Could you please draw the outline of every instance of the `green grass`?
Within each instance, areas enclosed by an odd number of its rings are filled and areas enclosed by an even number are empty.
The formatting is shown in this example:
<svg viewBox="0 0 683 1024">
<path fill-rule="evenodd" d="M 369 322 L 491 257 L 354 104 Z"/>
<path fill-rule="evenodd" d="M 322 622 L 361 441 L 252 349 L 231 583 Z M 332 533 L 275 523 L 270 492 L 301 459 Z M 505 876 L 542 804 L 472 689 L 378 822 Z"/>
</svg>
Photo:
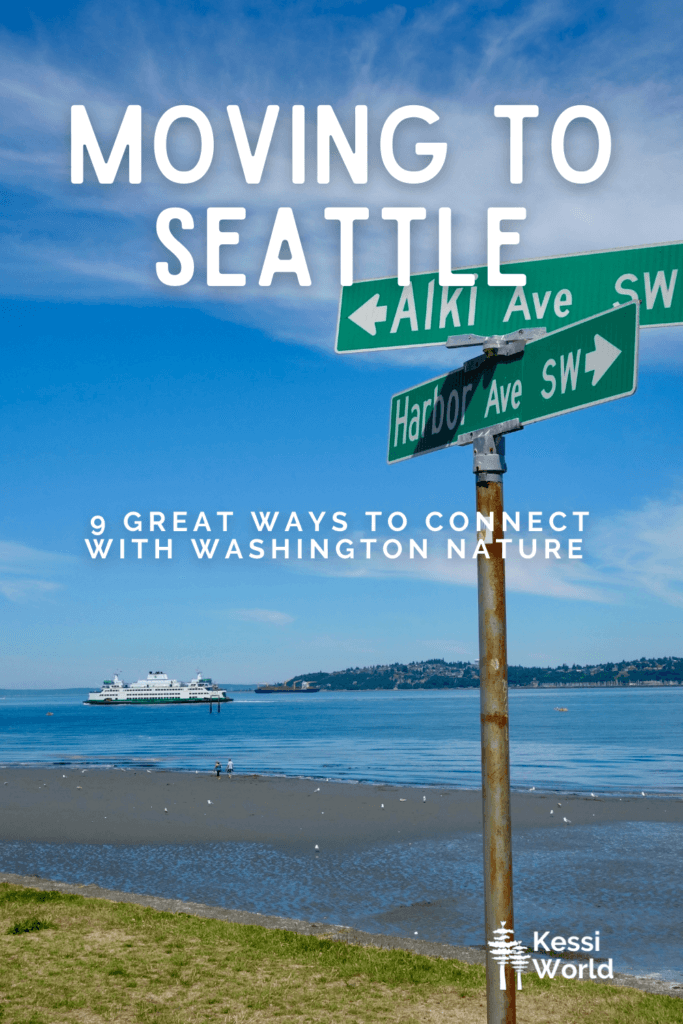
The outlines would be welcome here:
<svg viewBox="0 0 683 1024">
<path fill-rule="evenodd" d="M 16 935 L 30 932 L 34 932 L 49 928 L 54 928 L 55 926 L 53 922 L 34 915 L 29 917 L 15 921 L 5 932 L 9 935 Z"/>
<path fill-rule="evenodd" d="M 341 1024 L 485 1024 L 484 968 L 402 952 L 362 947 L 292 933 L 156 911 L 134 905 L 1 885 L 0 890 L 0 953 L 4 967 L 0 977 L 0 1020 L 5 1024 L 214 1024 L 221 1021 L 231 1024 Z M 683 1001 L 669 997 L 645 995 L 630 989 L 563 981 L 542 981 L 528 975 L 518 999 L 518 1024 L 682 1024 Z M 24 927 L 31 921 L 42 921 L 38 927 Z"/>
<path fill-rule="evenodd" d="M 11 886 L 6 883 L 0 883 L 0 911 L 8 905 L 20 905 L 35 906 L 39 904 L 54 903 L 62 904 L 72 901 L 82 901 L 82 897 L 49 890 L 36 890 Z"/>
</svg>

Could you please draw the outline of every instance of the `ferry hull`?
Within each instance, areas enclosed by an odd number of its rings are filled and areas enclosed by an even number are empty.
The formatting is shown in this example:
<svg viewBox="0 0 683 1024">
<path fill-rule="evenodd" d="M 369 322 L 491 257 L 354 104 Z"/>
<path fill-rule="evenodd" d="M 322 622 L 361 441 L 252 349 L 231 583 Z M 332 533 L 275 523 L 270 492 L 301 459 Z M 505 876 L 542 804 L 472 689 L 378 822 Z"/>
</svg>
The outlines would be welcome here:
<svg viewBox="0 0 683 1024">
<path fill-rule="evenodd" d="M 231 702 L 235 699 L 227 697 L 217 697 L 210 700 L 207 698 L 140 698 L 127 700 L 119 699 L 101 699 L 83 701 L 83 705 L 99 706 L 97 705 L 115 706 L 151 704 L 170 704 L 174 705 L 185 704 L 196 704 L 223 703 Z"/>
</svg>

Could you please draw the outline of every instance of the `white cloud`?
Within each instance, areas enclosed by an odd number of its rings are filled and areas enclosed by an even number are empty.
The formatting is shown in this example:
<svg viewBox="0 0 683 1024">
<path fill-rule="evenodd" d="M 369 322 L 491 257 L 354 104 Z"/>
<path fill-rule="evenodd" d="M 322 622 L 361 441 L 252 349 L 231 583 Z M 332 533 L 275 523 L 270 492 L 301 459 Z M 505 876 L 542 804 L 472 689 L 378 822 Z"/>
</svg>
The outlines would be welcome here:
<svg viewBox="0 0 683 1024">
<path fill-rule="evenodd" d="M 70 556 L 38 549 L 14 542 L 0 541 L 0 571 L 12 571 L 17 569 L 26 572 L 36 568 L 44 570 L 46 566 L 57 567 L 63 567 L 73 563 L 74 559 Z"/>
<path fill-rule="evenodd" d="M 0 577 L 0 593 L 10 601 L 20 602 L 41 597 L 60 589 L 60 585 L 50 581 Z"/>
<path fill-rule="evenodd" d="M 461 538 L 465 539 L 465 559 L 454 553 L 448 559 L 445 534 L 437 537 L 433 534 L 426 536 L 428 556 L 426 560 L 416 553 L 413 560 L 406 556 L 409 546 L 408 540 L 403 539 L 404 553 L 397 559 L 387 558 L 382 555 L 382 546 L 387 539 L 398 539 L 379 535 L 368 560 L 365 547 L 359 543 L 360 533 L 349 536 L 355 543 L 355 558 L 346 560 L 331 556 L 327 560 L 315 559 L 288 564 L 293 571 L 341 577 L 372 578 L 399 578 L 475 588 L 477 584 L 477 563 L 473 555 L 476 544 L 476 536 L 470 531 L 453 536 L 459 544 Z M 597 602 L 612 602 L 619 599 L 612 589 L 614 585 L 605 571 L 599 571 L 585 560 L 568 560 L 565 543 L 561 559 L 545 558 L 543 541 L 539 539 L 536 558 L 521 559 L 516 542 L 509 546 L 506 561 L 506 584 L 510 591 L 574 600 Z M 525 552 L 531 552 L 530 537 L 524 536 Z M 425 537 L 413 535 L 413 539 L 421 545 Z"/>
<path fill-rule="evenodd" d="M 683 492 L 665 498 L 648 500 L 639 508 L 600 517 L 592 516 L 583 540 L 583 558 L 569 561 L 565 544 L 561 548 L 561 559 L 544 557 L 543 534 L 539 535 L 537 556 L 532 559 L 521 559 L 516 543 L 510 544 L 506 561 L 506 584 L 509 591 L 562 599 L 615 604 L 631 600 L 634 594 L 649 594 L 670 605 L 683 607 Z M 327 560 L 317 559 L 288 564 L 294 571 L 343 577 L 374 578 L 399 578 L 475 588 L 477 580 L 476 560 L 471 557 L 477 541 L 471 531 L 457 535 L 465 539 L 466 559 L 445 557 L 446 541 L 428 536 L 428 559 L 402 557 L 395 560 L 382 557 L 381 549 L 386 537 L 378 535 L 371 559 L 365 559 L 365 548 L 358 543 L 360 533 L 349 536 L 355 543 L 355 559 L 345 560 L 331 557 Z M 530 553 L 530 536 L 524 535 L 525 551 Z M 420 544 L 424 537 L 415 535 L 414 539 Z"/>
<path fill-rule="evenodd" d="M 644 590 L 670 604 L 683 605 L 683 494 L 670 499 L 648 501 L 642 508 L 601 518 L 595 516 L 584 538 L 583 559 L 567 560 L 566 546 L 561 549 L 562 559 L 545 558 L 542 535 L 538 542 L 538 555 L 532 559 L 521 559 L 516 542 L 509 546 L 506 562 L 506 584 L 510 591 L 566 599 L 606 603 L 621 603 L 628 592 L 635 593 Z M 299 563 L 299 570 L 363 577 L 401 576 L 408 579 L 425 580 L 451 585 L 475 587 L 477 580 L 476 560 L 472 556 L 476 542 L 473 534 L 464 532 L 466 557 L 462 560 L 455 555 L 449 561 L 432 536 L 429 540 L 430 557 L 426 560 L 402 557 L 396 560 L 385 559 L 376 553 L 371 560 L 366 560 L 363 547 L 357 551 L 356 560 L 340 564 L 336 561 Z M 531 551 L 531 537 L 524 536 L 525 552 Z M 380 536 L 376 548 L 380 549 L 385 538 Z"/>
<path fill-rule="evenodd" d="M 651 593 L 670 605 L 683 606 L 683 494 L 676 494 L 668 498 L 648 500 L 640 509 L 618 513 L 598 523 L 592 545 L 596 550 L 596 561 L 602 576 L 615 576 L 621 586 Z"/>
<path fill-rule="evenodd" d="M 44 579 L 45 576 L 58 575 L 77 562 L 73 557 L 32 548 L 25 545 L 0 540 L 0 593 L 10 601 L 21 602 L 44 597 L 61 588 L 61 584 L 52 579 Z"/>
<path fill-rule="evenodd" d="M 6 119 L 3 143 L 5 189 L 32 197 L 29 213 L 20 205 L 9 214 L 14 231 L 7 244 L 3 279 L 9 292 L 84 300 L 180 302 L 198 306 L 217 316 L 265 329 L 280 339 L 331 349 L 337 301 L 338 227 L 322 219 L 325 205 L 368 204 L 372 220 L 358 226 L 357 277 L 384 276 L 395 272 L 394 228 L 378 218 L 381 205 L 426 205 L 430 219 L 414 231 L 414 269 L 432 269 L 436 263 L 435 211 L 442 203 L 455 208 L 457 261 L 472 264 L 484 259 L 484 218 L 488 205 L 527 205 L 519 255 L 534 256 L 673 240 L 681 211 L 677 185 L 683 166 L 683 140 L 679 130 L 681 79 L 676 62 L 682 23 L 673 5 L 661 4 L 646 14 L 634 3 L 594 21 L 592 6 L 534 2 L 510 13 L 478 7 L 477 16 L 460 5 L 439 2 L 413 12 L 394 6 L 361 17 L 349 5 L 320 12 L 305 4 L 288 4 L 288 14 L 262 0 L 258 17 L 234 4 L 202 15 L 176 8 L 172 16 L 153 3 L 119 8 L 93 2 L 61 32 L 39 33 L 34 41 L 4 33 L 0 39 Z M 316 103 L 331 101 L 348 129 L 354 103 L 369 104 L 372 154 L 369 185 L 354 186 L 337 162 L 329 187 L 315 183 L 312 130 L 307 185 L 291 185 L 288 120 L 291 103 L 306 103 L 311 130 Z M 68 181 L 68 120 L 70 104 L 85 102 L 103 139 L 112 138 L 127 103 L 141 103 L 145 119 L 143 185 L 75 186 Z M 450 142 L 447 167 L 435 181 L 417 190 L 393 181 L 378 164 L 378 135 L 386 113 L 408 102 L 429 105 L 439 113 L 438 136 Z M 613 128 L 614 156 L 605 178 L 585 189 L 560 180 L 549 158 L 549 136 L 556 115 L 573 102 L 588 102 L 602 110 Z M 150 142 L 158 115 L 177 102 L 193 103 L 209 115 L 218 141 L 213 168 L 204 180 L 187 187 L 170 185 L 153 166 Z M 248 273 L 249 287 L 226 293 L 202 284 L 203 209 L 223 202 L 248 208 L 239 246 L 228 257 L 233 268 Z M 294 206 L 314 278 L 310 290 L 283 283 L 264 290 L 255 283 L 276 206 Z M 153 235 L 157 213 L 168 205 L 184 205 L 196 215 L 197 282 L 183 289 L 167 289 L 157 282 L 153 264 L 168 257 Z M 280 103 L 280 119 L 262 185 L 247 187 L 241 177 L 224 103 L 241 103 L 253 142 L 267 103 Z M 527 127 L 525 185 L 506 185 L 507 145 L 505 125 L 492 116 L 493 104 L 509 97 L 512 81 L 517 95 L 541 107 L 540 119 Z M 668 333 L 645 331 L 642 350 L 644 360 L 683 359 L 683 347 Z M 384 360 L 443 365 L 443 352 L 381 353 Z M 591 156 L 591 133 L 574 140 L 579 157 Z"/>
<path fill-rule="evenodd" d="M 257 609 L 233 609 L 228 612 L 229 617 L 244 622 L 254 622 L 280 626 L 288 624 L 295 621 L 294 617 L 286 613 L 274 610 L 255 608 Z"/>
</svg>

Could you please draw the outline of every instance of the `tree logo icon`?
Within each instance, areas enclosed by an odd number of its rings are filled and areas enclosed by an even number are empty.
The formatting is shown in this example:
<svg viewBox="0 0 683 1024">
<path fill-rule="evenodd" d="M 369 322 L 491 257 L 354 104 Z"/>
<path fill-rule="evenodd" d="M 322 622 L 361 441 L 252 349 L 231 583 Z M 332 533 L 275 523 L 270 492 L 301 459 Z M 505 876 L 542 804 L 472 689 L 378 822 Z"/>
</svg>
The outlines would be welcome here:
<svg viewBox="0 0 683 1024">
<path fill-rule="evenodd" d="M 517 975 L 517 987 L 520 991 L 522 987 L 521 975 L 531 958 L 522 942 L 513 938 L 513 929 L 505 928 L 506 922 L 501 920 L 501 927 L 493 931 L 494 939 L 488 941 L 492 958 L 499 964 L 500 972 L 500 990 L 506 990 L 505 965 L 510 963 Z"/>
</svg>

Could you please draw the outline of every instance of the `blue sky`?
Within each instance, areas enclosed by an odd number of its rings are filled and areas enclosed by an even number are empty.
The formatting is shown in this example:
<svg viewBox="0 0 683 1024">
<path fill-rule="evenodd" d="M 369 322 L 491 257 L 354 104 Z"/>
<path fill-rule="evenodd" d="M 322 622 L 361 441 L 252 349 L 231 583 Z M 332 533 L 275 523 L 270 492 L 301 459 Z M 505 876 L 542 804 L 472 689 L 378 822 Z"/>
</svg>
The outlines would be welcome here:
<svg viewBox="0 0 683 1024">
<path fill-rule="evenodd" d="M 197 561 L 180 534 L 174 559 L 92 562 L 84 548 L 91 515 L 105 515 L 108 537 L 122 537 L 121 518 L 128 511 L 233 511 L 234 533 L 243 546 L 255 535 L 250 510 L 298 511 L 347 511 L 350 537 L 368 536 L 365 510 L 404 511 L 409 534 L 422 539 L 426 512 L 472 510 L 474 491 L 470 450 L 450 450 L 390 467 L 385 462 L 389 396 L 452 365 L 452 354 L 434 349 L 342 357 L 332 353 L 338 294 L 338 235 L 322 216 L 324 206 L 364 203 L 372 213 L 358 248 L 357 277 L 394 273 L 393 237 L 379 217 L 380 206 L 420 203 L 433 215 L 443 203 L 453 207 L 462 264 L 484 261 L 486 206 L 526 205 L 520 258 L 681 239 L 681 15 L 677 5 L 501 4 L 195 4 L 33 5 L 7 13 L 0 37 L 4 122 L 0 148 L 2 219 L 3 399 L 1 416 L 0 589 L 5 634 L 0 685 L 90 685 L 119 668 L 128 679 L 160 666 L 183 679 L 199 667 L 225 683 L 277 680 L 299 672 L 391 661 L 477 658 L 474 563 L 447 562 L 437 546 L 428 561 Z M 509 441 L 505 505 L 512 510 L 589 510 L 582 561 L 509 563 L 509 657 L 515 663 L 591 662 L 680 652 L 683 569 L 683 481 L 680 432 L 683 327 L 643 331 L 639 388 L 634 397 L 530 427 Z M 261 186 L 246 186 L 237 171 L 224 105 L 238 103 L 253 128 L 269 103 L 306 105 L 310 122 L 317 103 L 331 103 L 348 129 L 356 102 L 370 109 L 370 181 L 360 188 L 334 163 L 331 185 L 291 185 L 286 130 L 276 136 Z M 247 207 L 239 256 L 249 284 L 230 296 L 197 280 L 182 290 L 163 287 L 153 265 L 166 256 L 153 230 L 160 209 L 181 204 L 200 216 L 208 204 Z M 114 133 L 129 102 L 143 106 L 143 185 L 70 185 L 68 155 L 69 108 L 85 102 L 103 137 Z M 389 111 L 408 102 L 433 107 L 450 154 L 443 175 L 418 189 L 396 183 L 378 165 L 378 130 Z M 209 176 L 192 186 L 171 186 L 152 165 L 151 136 L 160 113 L 181 102 L 202 108 L 216 127 L 217 156 Z M 596 106 L 610 122 L 615 149 L 606 175 L 591 186 L 571 186 L 554 172 L 549 149 L 551 127 L 561 110 L 578 102 Z M 314 281 L 308 290 L 286 281 L 261 290 L 255 283 L 275 209 L 289 204 L 296 210 Z M 537 103 L 542 113 L 528 128 L 524 185 L 508 184 L 506 134 L 492 114 L 495 103 Z M 434 269 L 437 247 L 428 223 L 414 238 L 414 269 Z M 590 163 L 592 138 L 578 130 L 570 141 L 573 159 Z"/>
</svg>

